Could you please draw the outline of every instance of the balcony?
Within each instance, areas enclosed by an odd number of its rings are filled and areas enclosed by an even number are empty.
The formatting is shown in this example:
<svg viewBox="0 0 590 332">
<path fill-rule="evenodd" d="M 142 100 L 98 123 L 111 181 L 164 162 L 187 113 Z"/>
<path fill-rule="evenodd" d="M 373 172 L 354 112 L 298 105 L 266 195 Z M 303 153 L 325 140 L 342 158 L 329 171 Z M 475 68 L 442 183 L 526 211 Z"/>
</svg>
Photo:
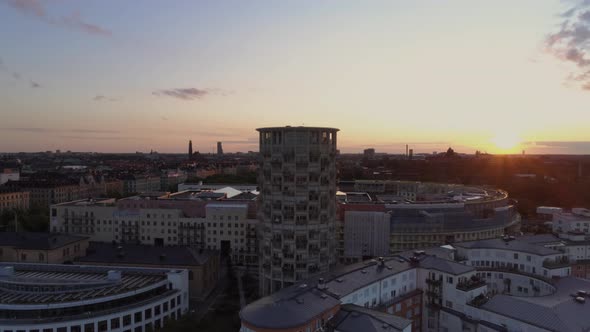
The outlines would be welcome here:
<svg viewBox="0 0 590 332">
<path fill-rule="evenodd" d="M 442 284 L 442 280 L 431 279 L 429 278 L 425 280 L 428 285 L 436 286 L 440 286 Z"/>
<path fill-rule="evenodd" d="M 553 260 L 547 259 L 543 261 L 543 267 L 549 269 L 556 269 L 568 267 L 570 266 L 570 262 L 568 257 L 565 256 L 560 259 L 557 259 Z"/>
<path fill-rule="evenodd" d="M 463 291 L 469 291 L 482 287 L 486 285 L 485 280 L 479 278 L 475 276 L 471 278 L 466 280 L 461 281 L 457 284 L 456 289 Z"/>
</svg>

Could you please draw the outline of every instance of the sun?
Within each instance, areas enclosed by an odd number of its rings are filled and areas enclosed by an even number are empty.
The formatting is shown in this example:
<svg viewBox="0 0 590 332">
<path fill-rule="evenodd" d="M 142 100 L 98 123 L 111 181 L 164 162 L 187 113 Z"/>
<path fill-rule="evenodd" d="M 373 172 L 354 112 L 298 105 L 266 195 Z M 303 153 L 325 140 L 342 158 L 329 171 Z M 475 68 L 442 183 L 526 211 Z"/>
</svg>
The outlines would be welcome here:
<svg viewBox="0 0 590 332">
<path fill-rule="evenodd" d="M 518 134 L 514 133 L 506 132 L 502 132 L 504 133 L 499 133 L 492 137 L 491 142 L 499 152 L 504 153 L 517 152 L 520 148 L 522 141 Z"/>
</svg>

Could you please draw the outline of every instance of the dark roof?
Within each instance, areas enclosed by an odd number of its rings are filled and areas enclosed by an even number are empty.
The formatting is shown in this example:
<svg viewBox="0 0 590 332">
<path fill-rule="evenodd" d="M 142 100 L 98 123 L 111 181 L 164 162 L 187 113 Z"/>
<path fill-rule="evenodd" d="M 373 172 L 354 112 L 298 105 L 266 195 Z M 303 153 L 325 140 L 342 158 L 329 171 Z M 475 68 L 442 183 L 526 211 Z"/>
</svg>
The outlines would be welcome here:
<svg viewBox="0 0 590 332">
<path fill-rule="evenodd" d="M 571 277 L 566 277 L 559 280 L 556 285 L 556 292 L 550 295 L 537 297 L 520 297 L 504 295 L 497 295 L 493 297 L 486 303 L 481 308 L 501 315 L 519 320 L 540 328 L 552 331 L 586 331 L 590 330 L 590 300 L 583 303 L 577 303 L 571 295 L 580 290 L 590 291 L 590 280 Z"/>
<path fill-rule="evenodd" d="M 149 265 L 161 265 L 168 266 L 172 265 L 183 266 L 199 266 L 204 264 L 213 256 L 219 254 L 215 251 L 208 250 L 198 251 L 187 247 L 179 246 L 165 246 L 161 247 L 157 246 L 126 244 L 113 244 L 107 243 L 91 242 L 85 257 L 81 257 L 76 260 L 79 262 L 106 263 L 123 263 Z"/>
<path fill-rule="evenodd" d="M 88 239 L 88 237 L 69 235 L 69 234 L 34 232 L 0 232 L 0 246 L 11 246 L 20 249 L 49 250 L 59 248 L 72 243 Z"/>
<path fill-rule="evenodd" d="M 334 327 L 337 331 L 348 332 L 355 332 L 359 331 L 368 332 L 377 332 L 402 331 L 412 323 L 412 321 L 407 319 L 383 312 L 373 310 L 359 306 L 346 303 L 330 322 L 330 326 Z"/>
<path fill-rule="evenodd" d="M 439 258 L 434 256 L 427 256 L 420 260 L 419 266 L 423 268 L 435 270 L 445 273 L 456 275 L 459 275 L 473 271 L 475 271 L 475 268 L 470 266 L 444 259 Z"/>
<path fill-rule="evenodd" d="M 339 305 L 341 301 L 331 296 L 327 295 L 317 288 L 315 284 L 310 284 L 300 283 L 295 285 L 281 290 L 268 296 L 249 304 L 240 311 L 239 315 L 242 320 L 258 328 L 283 329 L 298 327 L 308 322 L 315 316 Z"/>
<path fill-rule="evenodd" d="M 492 239 L 454 243 L 453 246 L 461 248 L 472 249 L 501 249 L 528 253 L 541 256 L 546 256 L 550 255 L 559 254 L 562 252 L 549 248 L 543 246 L 542 243 L 534 243 L 534 241 L 530 239 L 526 239 L 522 241 L 518 238 L 507 241 L 499 238 L 497 239 Z"/>
</svg>

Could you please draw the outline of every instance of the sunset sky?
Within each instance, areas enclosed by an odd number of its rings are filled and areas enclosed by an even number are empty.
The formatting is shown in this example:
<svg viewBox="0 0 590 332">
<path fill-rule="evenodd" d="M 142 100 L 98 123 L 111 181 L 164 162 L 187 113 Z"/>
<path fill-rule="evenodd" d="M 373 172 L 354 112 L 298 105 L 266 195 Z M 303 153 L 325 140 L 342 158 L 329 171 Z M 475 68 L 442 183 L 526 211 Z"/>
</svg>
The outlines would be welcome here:
<svg viewBox="0 0 590 332">
<path fill-rule="evenodd" d="M 358 152 L 372 146 L 379 152 L 402 152 L 407 142 L 418 152 L 443 151 L 449 146 L 460 152 L 472 153 L 477 149 L 494 153 L 574 153 L 590 154 L 590 61 L 588 51 L 590 39 L 590 2 L 549 0 L 441 1 L 372 1 L 322 0 L 148 1 L 0 0 L 0 152 L 60 150 L 114 152 L 150 151 L 185 152 L 189 138 L 193 140 L 194 150 L 212 152 L 216 141 L 223 141 L 226 152 L 257 150 L 256 127 L 291 125 L 339 127 L 339 148 L 344 152 Z"/>
</svg>

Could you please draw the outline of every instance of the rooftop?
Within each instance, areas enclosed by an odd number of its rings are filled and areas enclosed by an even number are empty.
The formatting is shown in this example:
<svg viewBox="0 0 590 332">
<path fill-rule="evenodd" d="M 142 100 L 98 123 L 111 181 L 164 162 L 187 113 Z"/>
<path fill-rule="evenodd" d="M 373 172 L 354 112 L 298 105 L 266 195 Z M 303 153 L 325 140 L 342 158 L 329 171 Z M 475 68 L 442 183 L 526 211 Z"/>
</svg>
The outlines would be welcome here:
<svg viewBox="0 0 590 332">
<path fill-rule="evenodd" d="M 345 304 L 329 323 L 333 327 L 338 331 L 345 332 L 355 332 L 359 331 L 368 332 L 379 332 L 402 331 L 412 323 L 412 321 L 407 319 L 383 312 L 369 309 L 360 306 L 349 304 Z"/>
<path fill-rule="evenodd" d="M 203 250 L 199 251 L 183 246 L 169 246 L 161 247 L 145 245 L 133 245 L 129 244 L 115 245 L 107 243 L 91 242 L 85 257 L 78 258 L 76 262 L 86 263 L 123 264 L 145 265 L 166 266 L 199 266 L 204 264 L 212 257 L 218 254 L 218 252 L 209 250 Z"/>
<path fill-rule="evenodd" d="M 69 235 L 69 234 L 33 232 L 0 232 L 0 246 L 7 246 L 19 249 L 46 250 L 50 250 L 63 247 L 64 246 L 73 243 L 88 239 L 88 237 Z"/>
<path fill-rule="evenodd" d="M 520 297 L 504 295 L 497 295 L 481 306 L 482 309 L 496 313 L 522 321 L 540 328 L 552 331 L 586 331 L 590 330 L 590 317 L 587 312 L 590 312 L 590 300 L 583 303 L 576 302 L 573 295 L 579 290 L 590 291 L 590 280 L 571 277 L 565 277 L 557 281 L 556 286 L 556 292 L 548 296 L 532 297 Z"/>
<path fill-rule="evenodd" d="M 534 239 L 526 239 L 522 241 L 518 238 L 511 240 L 506 240 L 499 238 L 497 239 L 492 239 L 463 242 L 454 243 L 453 246 L 461 248 L 474 249 L 501 249 L 528 253 L 541 256 L 546 256 L 558 254 L 562 253 L 557 250 L 543 246 L 543 243 L 534 243 Z"/>
<path fill-rule="evenodd" d="M 6 263 L 0 263 L 1 272 L 0 277 L 0 307 L 5 306 L 15 310 L 14 305 L 46 305 L 60 303 L 91 300 L 128 292 L 133 292 L 166 280 L 168 270 L 148 269 L 117 268 L 121 273 L 119 278 L 113 277 L 109 278 L 109 271 L 115 270 L 111 267 L 80 266 L 72 265 L 28 264 Z M 15 269 L 13 274 L 11 268 Z"/>
<path fill-rule="evenodd" d="M 259 131 L 280 130 L 288 130 L 297 131 L 316 130 L 317 130 L 339 131 L 340 130 L 336 128 L 324 127 L 317 127 L 297 126 L 280 126 L 278 127 L 268 127 L 258 128 L 255 130 Z"/>
</svg>

